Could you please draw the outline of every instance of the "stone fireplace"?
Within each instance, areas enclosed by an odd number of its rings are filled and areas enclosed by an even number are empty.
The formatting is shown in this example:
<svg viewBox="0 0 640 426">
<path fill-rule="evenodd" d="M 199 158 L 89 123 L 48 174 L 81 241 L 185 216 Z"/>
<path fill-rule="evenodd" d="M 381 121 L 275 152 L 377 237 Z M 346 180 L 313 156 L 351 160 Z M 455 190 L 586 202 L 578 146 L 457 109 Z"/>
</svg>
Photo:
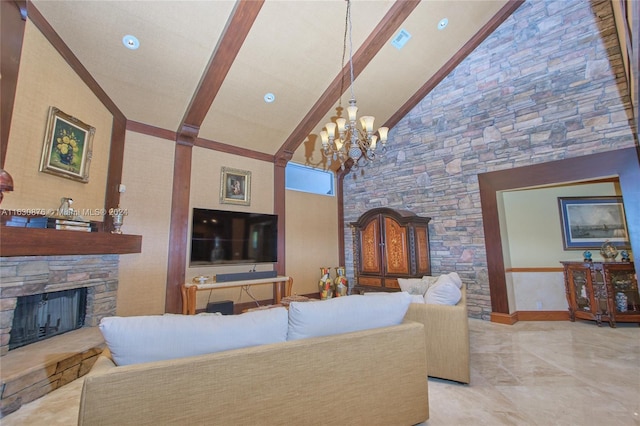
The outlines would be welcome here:
<svg viewBox="0 0 640 426">
<path fill-rule="evenodd" d="M 11 328 L 15 309 L 18 297 L 81 288 L 87 288 L 85 326 L 97 326 L 103 317 L 115 315 L 118 280 L 119 255 L 79 255 L 77 256 L 40 256 L 6 257 L 0 258 L 0 355 L 4 356 L 8 353 Z"/>
<path fill-rule="evenodd" d="M 118 278 L 119 254 L 99 254 L 95 255 L 27 256 L 0 257 L 0 352 L 2 367 L 2 387 L 1 412 L 3 416 L 18 409 L 23 404 L 39 397 L 87 373 L 102 350 L 103 341 L 97 327 L 102 317 L 115 315 Z M 56 335 L 46 339 L 9 350 L 11 330 L 18 299 L 33 295 L 45 295 L 45 299 L 61 292 L 82 288 L 82 301 L 78 309 L 84 309 L 81 329 Z M 27 361 L 33 358 L 35 362 Z"/>
<path fill-rule="evenodd" d="M 48 293 L 43 293 L 18 297 L 10 332 L 9 350 L 14 349 L 44 340 L 83 327 L 86 310 L 86 299 L 87 287 L 76 288 Z"/>
</svg>

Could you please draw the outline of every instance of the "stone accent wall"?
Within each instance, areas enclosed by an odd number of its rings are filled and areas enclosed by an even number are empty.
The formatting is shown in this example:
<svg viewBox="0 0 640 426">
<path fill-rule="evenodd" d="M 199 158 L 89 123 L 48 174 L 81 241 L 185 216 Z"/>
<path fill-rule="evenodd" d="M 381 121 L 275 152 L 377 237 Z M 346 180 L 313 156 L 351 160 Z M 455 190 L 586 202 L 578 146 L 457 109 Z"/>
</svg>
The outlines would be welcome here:
<svg viewBox="0 0 640 426">
<path fill-rule="evenodd" d="M 42 256 L 4 257 L 0 258 L 0 355 L 5 355 L 8 351 L 10 331 L 13 320 L 13 314 L 18 296 L 23 296 L 78 288 L 87 287 L 87 302 L 85 322 L 85 326 L 97 326 L 103 317 L 115 315 L 116 309 L 116 298 L 118 283 L 118 277 L 119 255 L 90 255 L 88 256 Z"/>
<path fill-rule="evenodd" d="M 390 131 L 386 159 L 373 165 L 351 173 L 344 178 L 345 246 L 347 276 L 354 281 L 353 239 L 349 224 L 369 209 L 383 207 L 411 210 L 418 215 L 431 217 L 430 230 L 432 273 L 457 271 L 467 285 L 470 317 L 490 319 L 491 308 L 486 255 L 477 174 L 635 146 L 633 132 L 630 126 L 631 108 L 611 6 L 608 1 L 563 0 L 557 1 L 528 0 Z"/>
</svg>

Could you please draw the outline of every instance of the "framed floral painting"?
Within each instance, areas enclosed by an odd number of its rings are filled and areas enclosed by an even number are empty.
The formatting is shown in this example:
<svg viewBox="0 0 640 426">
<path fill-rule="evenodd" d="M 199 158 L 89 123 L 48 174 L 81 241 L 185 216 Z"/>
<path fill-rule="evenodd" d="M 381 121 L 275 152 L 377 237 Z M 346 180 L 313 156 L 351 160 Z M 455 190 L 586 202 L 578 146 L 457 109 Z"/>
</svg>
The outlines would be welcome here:
<svg viewBox="0 0 640 426">
<path fill-rule="evenodd" d="M 50 107 L 49 112 L 40 166 L 40 171 L 85 183 L 89 182 L 89 167 L 92 155 L 92 145 L 95 128 L 61 111 L 55 107 Z"/>
<path fill-rule="evenodd" d="M 224 167 L 222 167 L 221 176 L 220 199 L 220 203 L 227 204 L 250 205 L 251 196 L 251 172 Z"/>
</svg>

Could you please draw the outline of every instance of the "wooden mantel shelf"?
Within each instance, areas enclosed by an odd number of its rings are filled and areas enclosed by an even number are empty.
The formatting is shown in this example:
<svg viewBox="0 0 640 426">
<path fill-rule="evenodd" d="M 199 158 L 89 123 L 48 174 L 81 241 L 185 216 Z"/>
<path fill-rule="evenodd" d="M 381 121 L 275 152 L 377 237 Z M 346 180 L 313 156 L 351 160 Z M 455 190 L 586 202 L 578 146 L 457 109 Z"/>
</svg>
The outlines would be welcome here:
<svg viewBox="0 0 640 426">
<path fill-rule="evenodd" d="M 122 254 L 141 253 L 142 236 L 138 235 L 113 234 L 106 232 L 87 232 L 47 229 L 0 226 L 0 257 L 23 256 L 85 255 L 106 254 Z"/>
</svg>

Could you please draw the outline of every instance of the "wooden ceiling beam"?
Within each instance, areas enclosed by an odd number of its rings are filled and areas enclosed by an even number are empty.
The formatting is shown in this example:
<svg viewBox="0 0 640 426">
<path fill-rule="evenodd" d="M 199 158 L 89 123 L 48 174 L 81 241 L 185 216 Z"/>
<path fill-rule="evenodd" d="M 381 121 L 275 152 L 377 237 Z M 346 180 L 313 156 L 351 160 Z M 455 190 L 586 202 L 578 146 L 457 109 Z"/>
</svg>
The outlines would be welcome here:
<svg viewBox="0 0 640 426">
<path fill-rule="evenodd" d="M 199 128 L 204 120 L 231 67 L 264 3 L 264 0 L 239 0 L 235 6 L 231 16 L 198 86 L 179 128 L 185 125 Z"/>
</svg>

